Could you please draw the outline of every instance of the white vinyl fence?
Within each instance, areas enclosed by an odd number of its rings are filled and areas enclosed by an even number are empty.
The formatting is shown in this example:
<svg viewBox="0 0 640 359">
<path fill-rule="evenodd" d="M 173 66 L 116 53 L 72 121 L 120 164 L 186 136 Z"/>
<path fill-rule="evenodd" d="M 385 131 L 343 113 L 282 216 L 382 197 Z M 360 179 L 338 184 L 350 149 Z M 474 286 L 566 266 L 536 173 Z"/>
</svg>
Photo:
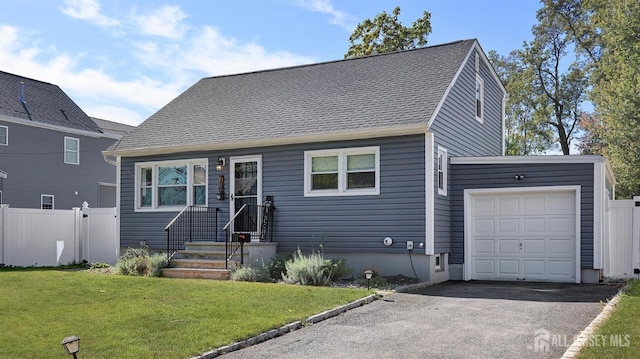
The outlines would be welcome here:
<svg viewBox="0 0 640 359">
<path fill-rule="evenodd" d="M 640 267 L 640 197 L 634 197 L 634 200 L 617 200 L 609 201 L 607 211 L 608 216 L 605 228 L 607 235 L 603 250 L 604 262 L 603 273 L 605 277 L 618 277 L 629 278 L 638 276 L 637 272 Z"/>
<path fill-rule="evenodd" d="M 0 263 L 5 265 L 18 266 L 54 266 L 80 262 L 84 260 L 88 262 L 103 262 L 113 264 L 117 261 L 119 254 L 119 246 L 117 233 L 116 208 L 75 208 L 71 210 L 48 210 L 11 208 L 7 205 L 0 205 Z"/>
</svg>

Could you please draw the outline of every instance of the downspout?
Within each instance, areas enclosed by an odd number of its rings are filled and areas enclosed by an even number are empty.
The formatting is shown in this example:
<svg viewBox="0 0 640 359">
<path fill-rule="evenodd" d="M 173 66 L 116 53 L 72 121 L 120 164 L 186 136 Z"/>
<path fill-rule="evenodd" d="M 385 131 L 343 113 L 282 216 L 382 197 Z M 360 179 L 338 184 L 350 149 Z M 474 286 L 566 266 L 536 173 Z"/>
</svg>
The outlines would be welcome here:
<svg viewBox="0 0 640 359">
<path fill-rule="evenodd" d="M 24 82 L 20 82 L 21 86 L 20 96 L 19 100 L 29 119 L 29 120 L 33 121 L 33 120 L 28 109 L 26 105 L 26 101 L 24 97 Z"/>
</svg>

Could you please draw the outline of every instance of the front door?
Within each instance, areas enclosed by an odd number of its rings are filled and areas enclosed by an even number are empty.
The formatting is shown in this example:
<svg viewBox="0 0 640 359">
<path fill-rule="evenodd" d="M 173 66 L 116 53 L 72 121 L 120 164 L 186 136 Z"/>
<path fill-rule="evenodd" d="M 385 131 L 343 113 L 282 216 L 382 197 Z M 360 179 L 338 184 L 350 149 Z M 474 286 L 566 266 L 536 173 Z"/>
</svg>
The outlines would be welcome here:
<svg viewBox="0 0 640 359">
<path fill-rule="evenodd" d="M 230 171 L 230 215 L 232 219 L 245 204 L 248 204 L 243 213 L 239 213 L 232 225 L 234 233 L 250 233 L 252 240 L 259 240 L 259 213 L 258 206 L 261 205 L 262 191 L 262 160 L 261 156 L 230 157 L 231 166 Z"/>
</svg>

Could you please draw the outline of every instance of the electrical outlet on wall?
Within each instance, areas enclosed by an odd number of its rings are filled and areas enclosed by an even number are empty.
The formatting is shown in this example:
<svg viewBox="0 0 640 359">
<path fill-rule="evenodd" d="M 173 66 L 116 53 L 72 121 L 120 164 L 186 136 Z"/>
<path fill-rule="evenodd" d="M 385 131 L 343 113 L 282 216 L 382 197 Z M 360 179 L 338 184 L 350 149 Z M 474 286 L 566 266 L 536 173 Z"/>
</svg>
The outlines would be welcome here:
<svg viewBox="0 0 640 359">
<path fill-rule="evenodd" d="M 407 246 L 407 250 L 413 250 L 413 241 L 408 241 L 406 242 Z"/>
</svg>

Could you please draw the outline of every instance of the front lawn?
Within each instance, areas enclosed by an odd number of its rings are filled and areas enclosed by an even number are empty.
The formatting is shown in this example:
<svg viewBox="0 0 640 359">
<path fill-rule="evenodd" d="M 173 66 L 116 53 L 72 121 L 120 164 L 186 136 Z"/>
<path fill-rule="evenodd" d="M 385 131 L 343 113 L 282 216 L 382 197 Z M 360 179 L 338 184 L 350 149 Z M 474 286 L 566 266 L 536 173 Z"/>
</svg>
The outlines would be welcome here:
<svg viewBox="0 0 640 359">
<path fill-rule="evenodd" d="M 68 336 L 75 335 L 81 337 L 78 358 L 187 358 L 309 316 L 364 297 L 371 292 L 360 289 L 343 289 L 275 284 L 119 276 L 76 271 L 33 269 L 26 270 L 0 269 L 0 358 L 69 358 L 59 341 Z"/>
<path fill-rule="evenodd" d="M 582 349 L 579 356 L 580 359 L 621 358 L 638 358 L 640 351 L 640 281 L 635 280 L 631 282 L 629 291 L 621 297 L 619 302 L 609 318 L 605 322 L 589 339 L 585 348 Z"/>
</svg>

